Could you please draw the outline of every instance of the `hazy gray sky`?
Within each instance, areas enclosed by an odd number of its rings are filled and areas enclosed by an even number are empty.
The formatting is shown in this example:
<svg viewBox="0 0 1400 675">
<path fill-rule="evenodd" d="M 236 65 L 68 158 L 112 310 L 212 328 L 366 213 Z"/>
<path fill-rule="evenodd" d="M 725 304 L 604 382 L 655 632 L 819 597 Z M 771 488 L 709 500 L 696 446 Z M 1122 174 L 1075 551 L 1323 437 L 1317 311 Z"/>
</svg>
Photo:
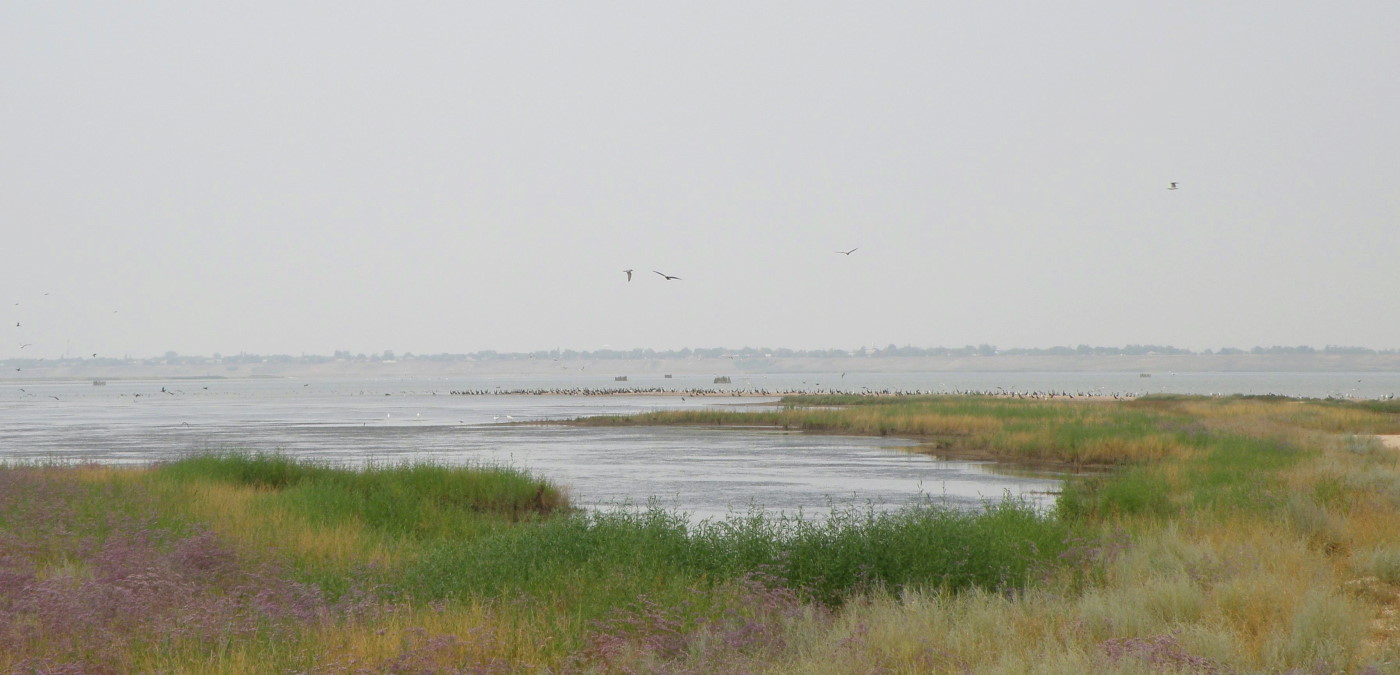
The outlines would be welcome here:
<svg viewBox="0 0 1400 675">
<path fill-rule="evenodd" d="M 1157 343 L 1196 349 L 1277 344 L 1400 346 L 1400 2 L 1357 2 L 479 3 L 119 3 L 7 2 L 0 6 L 0 312 L 7 318 L 0 357 L 76 354 L 413 352 L 711 346 L 821 348 L 992 343 L 1004 347 Z"/>
</svg>

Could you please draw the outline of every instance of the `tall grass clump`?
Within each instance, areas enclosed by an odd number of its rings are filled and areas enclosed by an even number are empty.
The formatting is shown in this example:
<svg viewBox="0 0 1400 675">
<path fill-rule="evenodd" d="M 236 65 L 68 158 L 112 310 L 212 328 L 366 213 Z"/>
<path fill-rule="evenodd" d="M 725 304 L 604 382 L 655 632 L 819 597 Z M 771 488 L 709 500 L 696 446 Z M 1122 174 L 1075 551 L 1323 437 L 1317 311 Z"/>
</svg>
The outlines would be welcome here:
<svg viewBox="0 0 1400 675">
<path fill-rule="evenodd" d="M 330 464 L 311 461 L 276 452 L 249 452 L 226 451 L 193 454 L 158 466 L 160 475 L 178 481 L 211 480 L 274 490 L 282 489 L 335 470 Z"/>
<path fill-rule="evenodd" d="M 360 584 L 371 583 L 364 576 L 382 577 L 443 539 L 469 542 L 520 522 L 547 518 L 570 510 L 564 491 L 519 469 L 490 466 L 453 466 L 419 463 L 348 468 L 272 454 L 221 453 L 191 457 L 153 467 L 149 483 L 165 495 L 172 508 L 186 510 L 189 517 L 202 519 L 222 534 L 244 543 L 248 550 L 280 550 L 309 579 L 336 596 Z"/>
<path fill-rule="evenodd" d="M 975 512 L 928 505 L 887 512 L 846 510 L 820 521 L 795 520 L 774 562 L 777 575 L 794 588 L 805 588 L 823 603 L 834 604 L 860 590 L 878 590 L 896 593 L 919 588 L 959 591 L 975 588 L 994 590 L 1025 588 L 1059 559 L 1069 541 L 1069 529 L 1057 519 L 1040 514 L 1026 504 L 1007 500 Z"/>
<path fill-rule="evenodd" d="M 552 594 L 579 583 L 631 585 L 627 592 L 643 591 L 658 580 L 725 580 L 755 573 L 764 573 L 829 605 L 855 593 L 873 590 L 894 592 L 915 587 L 957 590 L 975 587 L 994 589 L 1021 587 L 1031 582 L 1041 567 L 1053 564 L 1066 546 L 1068 527 L 1020 502 L 1006 501 L 975 512 L 922 504 L 890 512 L 856 509 L 838 510 L 822 521 L 759 511 L 691 524 L 681 515 L 654 507 L 642 510 L 622 509 L 530 524 L 472 543 L 448 542 L 425 555 L 406 572 L 406 586 L 425 597 L 468 597 Z M 636 576 L 619 575 L 618 570 L 639 570 Z"/>
<path fill-rule="evenodd" d="M 1071 521 L 1094 520 L 1119 520 L 1124 518 L 1143 517 L 1161 518 L 1170 515 L 1174 509 L 1171 486 L 1152 471 L 1143 467 L 1129 467 L 1110 474 L 1089 475 L 1066 483 L 1057 502 L 1056 509 L 1061 516 Z"/>
<path fill-rule="evenodd" d="M 312 518 L 328 522 L 355 518 L 380 529 L 407 534 L 451 530 L 446 522 L 465 513 L 487 513 L 521 518 L 531 514 L 544 515 L 569 507 L 564 491 L 519 469 L 491 466 L 458 467 L 426 463 L 370 466 L 352 469 L 267 453 L 222 453 L 191 457 L 160 466 L 156 476 L 178 482 L 213 480 L 268 489 L 280 493 L 282 502 Z"/>
</svg>

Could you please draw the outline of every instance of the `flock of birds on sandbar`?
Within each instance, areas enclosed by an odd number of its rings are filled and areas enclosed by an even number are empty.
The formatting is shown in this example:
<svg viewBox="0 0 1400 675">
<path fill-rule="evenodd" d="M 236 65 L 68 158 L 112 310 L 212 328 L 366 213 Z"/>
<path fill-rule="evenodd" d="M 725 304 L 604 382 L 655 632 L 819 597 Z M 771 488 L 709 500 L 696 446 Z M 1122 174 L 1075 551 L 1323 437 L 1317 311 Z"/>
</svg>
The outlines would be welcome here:
<svg viewBox="0 0 1400 675">
<path fill-rule="evenodd" d="M 648 387 L 582 387 L 463 389 L 448 392 L 453 396 L 642 396 L 658 395 L 688 397 L 775 397 L 810 395 L 829 395 L 875 397 L 938 396 L 946 395 L 1028 399 L 1097 398 L 1130 399 L 1141 395 L 1133 392 L 1101 392 L 1037 391 L 1023 392 L 999 387 L 993 390 L 961 389 L 956 388 L 949 390 L 880 388 L 861 387 L 857 389 L 824 388 L 819 385 L 810 387 L 774 389 L 770 388 L 740 387 L 729 389 L 694 387 L 688 388 Z"/>
</svg>

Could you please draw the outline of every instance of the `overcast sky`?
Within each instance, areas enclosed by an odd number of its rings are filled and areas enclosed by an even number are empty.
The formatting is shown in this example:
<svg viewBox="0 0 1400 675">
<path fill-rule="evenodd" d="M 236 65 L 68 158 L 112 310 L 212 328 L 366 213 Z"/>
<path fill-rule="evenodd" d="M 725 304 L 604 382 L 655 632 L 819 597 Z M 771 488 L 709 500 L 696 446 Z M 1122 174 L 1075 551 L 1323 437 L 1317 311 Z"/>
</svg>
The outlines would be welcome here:
<svg viewBox="0 0 1400 675">
<path fill-rule="evenodd" d="M 1271 344 L 1400 348 L 1400 2 L 810 2 L 786 3 L 526 2 L 358 3 L 6 2 L 0 8 L 0 315 L 7 318 L 0 357 L 238 353 L 445 352 L 710 347 L 855 348 L 874 345 L 1034 347 L 1150 343 L 1197 349 Z"/>
</svg>

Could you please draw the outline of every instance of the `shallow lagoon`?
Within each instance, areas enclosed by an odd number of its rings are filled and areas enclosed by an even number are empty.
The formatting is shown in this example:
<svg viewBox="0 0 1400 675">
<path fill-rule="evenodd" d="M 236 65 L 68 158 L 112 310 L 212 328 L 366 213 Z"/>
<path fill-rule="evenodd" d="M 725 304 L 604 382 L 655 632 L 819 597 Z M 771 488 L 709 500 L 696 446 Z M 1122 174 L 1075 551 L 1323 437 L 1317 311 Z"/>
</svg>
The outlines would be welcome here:
<svg viewBox="0 0 1400 675">
<path fill-rule="evenodd" d="M 774 401 L 770 398 L 650 396 L 448 395 L 453 383 L 422 381 L 187 380 L 174 382 L 118 381 L 97 388 L 89 383 L 34 383 L 19 385 L 0 396 L 0 459 L 8 461 L 93 461 L 103 463 L 146 463 L 207 450 L 276 451 L 345 465 L 426 460 L 455 464 L 486 463 L 525 468 L 566 487 L 576 505 L 593 507 L 654 502 L 704 518 L 755 508 L 820 515 L 835 504 L 888 508 L 927 499 L 969 508 L 1013 494 L 1048 506 L 1060 482 L 1052 475 L 1005 475 L 995 463 L 942 460 L 908 451 L 913 442 L 897 439 L 819 435 L 763 429 L 585 428 L 543 424 L 513 424 L 670 408 L 747 405 Z"/>
<path fill-rule="evenodd" d="M 0 390 L 0 460 L 146 463 L 206 450 L 276 451 L 343 464 L 416 460 L 505 464 L 528 469 L 567 487 L 578 505 L 641 504 L 653 499 L 703 518 L 750 506 L 822 514 L 832 503 L 889 507 L 927 498 L 970 507 L 1011 493 L 1048 505 L 1060 483 L 1054 475 L 1020 474 L 993 463 L 943 461 L 907 451 L 908 440 L 822 436 L 764 430 L 649 428 L 606 429 L 510 424 L 662 409 L 744 405 L 775 401 L 764 397 L 489 395 L 453 396 L 452 391 L 695 389 L 730 392 L 895 390 L 952 393 L 960 391 L 1139 395 L 1149 393 L 1228 394 L 1280 394 L 1290 396 L 1380 398 L 1400 392 L 1400 373 L 1214 373 L 1030 372 L 1026 373 L 881 373 L 735 374 L 728 385 L 714 385 L 712 376 L 633 374 L 623 383 L 612 378 L 626 373 L 499 376 L 464 378 L 123 380 L 96 387 L 89 382 L 7 382 Z"/>
</svg>

